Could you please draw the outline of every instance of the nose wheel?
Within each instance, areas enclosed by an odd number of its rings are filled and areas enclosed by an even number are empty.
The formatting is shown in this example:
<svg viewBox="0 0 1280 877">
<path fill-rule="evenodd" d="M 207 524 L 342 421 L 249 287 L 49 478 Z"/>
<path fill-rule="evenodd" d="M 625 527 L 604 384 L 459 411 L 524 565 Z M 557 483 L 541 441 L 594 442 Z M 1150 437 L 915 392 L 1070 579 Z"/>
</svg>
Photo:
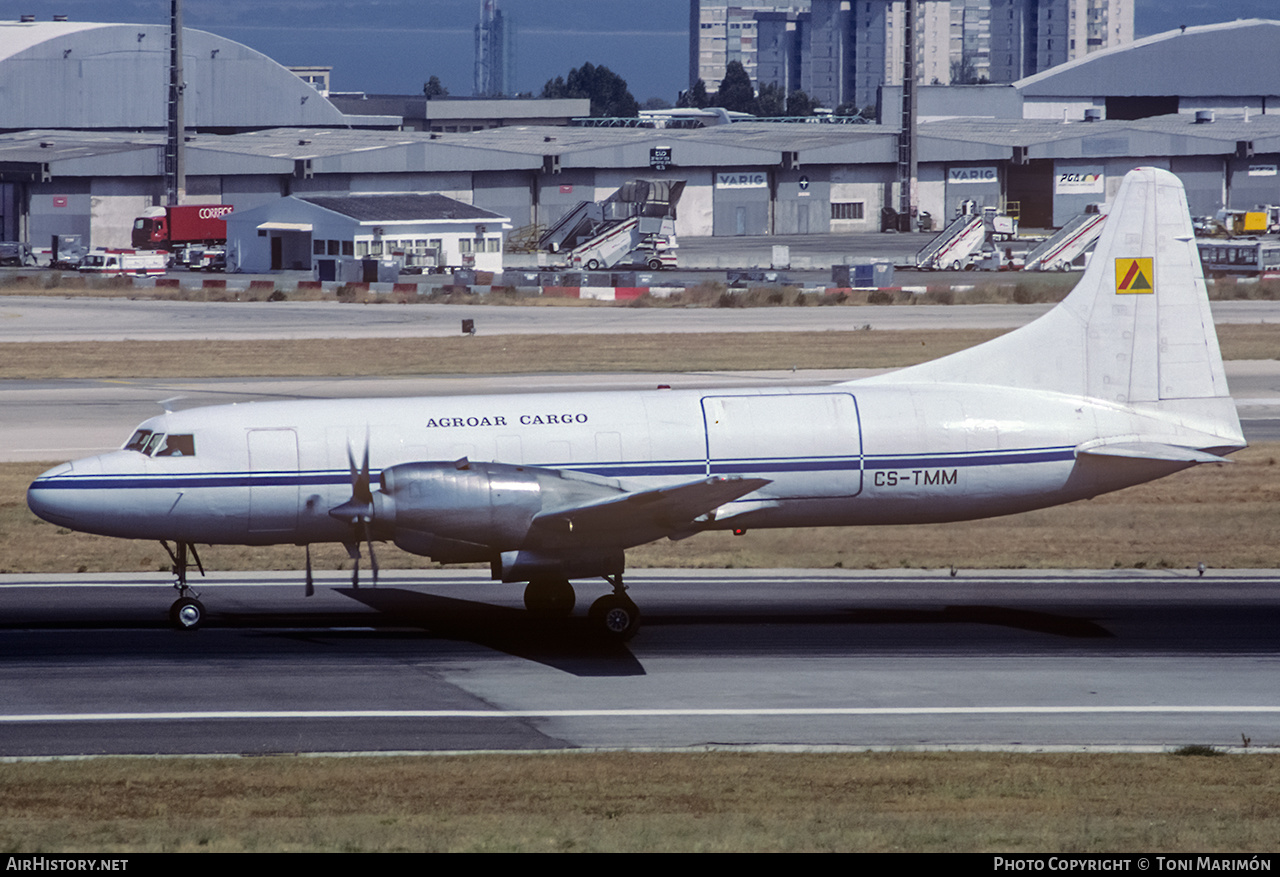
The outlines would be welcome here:
<svg viewBox="0 0 1280 877">
<path fill-rule="evenodd" d="M 205 609 L 203 605 L 198 599 L 189 596 L 180 598 L 171 605 L 169 614 L 171 622 L 180 630 L 197 630 L 205 618 Z"/>
<path fill-rule="evenodd" d="M 171 623 L 179 630 L 197 630 L 205 619 L 206 610 L 187 583 L 188 555 L 193 559 L 201 574 L 204 575 L 203 566 L 193 544 L 180 542 L 172 549 L 167 542 L 161 541 L 162 545 L 173 561 L 173 568 L 176 578 L 174 585 L 180 597 L 170 606 L 169 616 Z"/>
</svg>

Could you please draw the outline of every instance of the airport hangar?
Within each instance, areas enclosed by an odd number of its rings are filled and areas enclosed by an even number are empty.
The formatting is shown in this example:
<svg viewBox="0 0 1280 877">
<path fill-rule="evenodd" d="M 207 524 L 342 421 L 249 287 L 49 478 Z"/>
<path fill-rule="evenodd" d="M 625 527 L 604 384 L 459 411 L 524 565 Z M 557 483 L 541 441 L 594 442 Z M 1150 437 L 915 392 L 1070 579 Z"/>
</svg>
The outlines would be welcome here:
<svg viewBox="0 0 1280 877">
<path fill-rule="evenodd" d="M 894 126 L 743 122 L 698 129 L 509 126 L 462 133 L 397 130 L 394 117 L 344 115 L 315 90 L 266 56 L 219 36 L 187 29 L 187 203 L 231 204 L 242 210 L 267 207 L 286 198 L 436 192 L 510 219 L 514 228 L 551 222 L 582 200 L 600 200 L 636 177 L 687 180 L 676 229 L 685 236 L 822 234 L 879 230 L 881 208 L 897 205 L 897 130 Z M 1222 76 L 1223 60 L 1280 35 L 1280 23 L 1255 21 L 1176 32 L 1089 56 L 1025 81 L 952 100 L 965 116 L 924 120 L 918 128 L 919 208 L 944 221 L 965 200 L 999 208 L 1017 201 L 1024 227 L 1060 226 L 1092 203 L 1112 196 L 1125 171 L 1139 164 L 1167 168 L 1182 177 L 1195 215 L 1280 201 L 1280 62 L 1273 53 L 1248 64 L 1250 76 Z M 90 246 L 128 246 L 132 219 L 163 198 L 166 29 L 162 26 L 0 22 L 0 83 L 6 131 L 0 134 L 0 238 L 41 244 L 55 234 L 82 234 Z M 1108 111 L 1138 116 L 1143 106 L 1163 114 L 1133 119 L 1103 119 Z"/>
</svg>

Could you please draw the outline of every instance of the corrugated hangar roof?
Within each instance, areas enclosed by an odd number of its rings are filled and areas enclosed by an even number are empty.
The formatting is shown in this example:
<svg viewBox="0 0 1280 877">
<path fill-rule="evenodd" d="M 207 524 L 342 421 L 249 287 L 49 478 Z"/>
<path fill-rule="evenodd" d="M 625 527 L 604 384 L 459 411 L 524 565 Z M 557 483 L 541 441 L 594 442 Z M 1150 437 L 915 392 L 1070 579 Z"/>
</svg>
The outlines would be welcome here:
<svg viewBox="0 0 1280 877">
<path fill-rule="evenodd" d="M 1059 97 L 1097 95 L 1120 96 L 1167 96 L 1194 97 L 1230 95 L 1280 95 L 1280 21 L 1250 19 L 1169 31 L 1079 58 L 1013 83 L 1025 97 Z"/>
<path fill-rule="evenodd" d="M 299 199 L 320 207 L 363 222 L 470 221 L 506 221 L 505 217 L 484 209 L 472 206 L 440 194 L 389 194 L 385 195 L 356 195 L 335 197 L 319 196 L 307 196 Z"/>
<path fill-rule="evenodd" d="M 1213 122 L 1197 123 L 1192 115 L 1178 114 L 1128 121 L 1068 122 L 1032 119 L 956 119 L 920 125 L 921 161 L 953 161 L 972 151 L 974 159 L 982 159 L 984 147 L 997 149 L 995 156 L 1007 157 L 1012 146 L 1028 147 L 1028 158 L 1066 158 L 1116 156 L 1219 155 L 1233 152 L 1238 141 L 1251 141 L 1257 153 L 1280 152 L 1280 115 L 1226 115 L 1218 113 Z"/>
<path fill-rule="evenodd" d="M 800 165 L 893 164 L 896 160 L 896 130 L 886 126 L 810 126 L 761 122 L 690 130 L 515 127 L 456 134 L 313 128 L 276 129 L 228 135 L 198 134 L 187 138 L 188 175 L 295 174 L 299 160 L 309 162 L 309 172 L 315 175 L 536 170 L 542 167 L 545 155 L 559 156 L 561 168 L 648 168 L 651 148 L 671 148 L 675 169 L 780 166 L 785 152 L 798 152 Z M 1230 155 L 1239 141 L 1251 141 L 1257 154 L 1280 152 L 1280 115 L 1216 114 L 1216 121 L 1199 125 L 1191 115 L 1173 115 L 1130 121 L 1069 122 L 1032 119 L 955 119 L 919 125 L 920 161 L 929 162 L 1008 160 L 1013 147 L 1027 147 L 1029 159 L 1122 156 Z M 52 178 L 84 176 L 156 176 L 164 145 L 163 133 L 88 132 L 65 130 L 36 130 L 0 134 L 0 174 L 40 175 L 47 169 Z"/>
<path fill-rule="evenodd" d="M 165 129 L 168 82 L 168 29 L 167 25 L 4 21 L 0 23 L 0 92 L 5 98 L 0 128 L 11 130 L 39 128 L 116 129 Z M 186 126 L 195 129 L 247 129 L 286 125 L 346 126 L 346 117 L 313 88 L 267 56 L 234 41 L 191 28 L 183 29 Z"/>
</svg>

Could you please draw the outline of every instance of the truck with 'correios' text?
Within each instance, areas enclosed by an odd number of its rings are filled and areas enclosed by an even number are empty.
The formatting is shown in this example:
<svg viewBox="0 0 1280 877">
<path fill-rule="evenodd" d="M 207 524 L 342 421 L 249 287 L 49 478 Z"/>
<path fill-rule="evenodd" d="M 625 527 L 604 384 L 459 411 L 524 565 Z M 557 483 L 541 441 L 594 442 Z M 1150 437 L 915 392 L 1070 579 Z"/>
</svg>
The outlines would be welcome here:
<svg viewBox="0 0 1280 877">
<path fill-rule="evenodd" d="M 132 232 L 132 246 L 136 249 L 179 251 L 190 245 L 217 246 L 226 245 L 226 215 L 233 211 L 233 205 L 182 205 L 150 207 L 135 219 Z"/>
</svg>

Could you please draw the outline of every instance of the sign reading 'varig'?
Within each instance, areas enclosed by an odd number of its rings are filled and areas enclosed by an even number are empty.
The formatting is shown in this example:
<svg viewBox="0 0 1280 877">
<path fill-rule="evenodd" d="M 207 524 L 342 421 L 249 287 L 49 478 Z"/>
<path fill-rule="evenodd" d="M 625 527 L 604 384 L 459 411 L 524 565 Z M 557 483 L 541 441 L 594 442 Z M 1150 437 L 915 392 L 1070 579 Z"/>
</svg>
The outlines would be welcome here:
<svg viewBox="0 0 1280 877">
<path fill-rule="evenodd" d="M 991 184 L 998 183 L 999 178 L 997 168 L 993 166 L 984 167 L 949 167 L 947 180 L 948 184 L 971 184 L 986 183 Z"/>
<path fill-rule="evenodd" d="M 763 188 L 768 186 L 768 177 L 766 173 L 761 171 L 741 171 L 737 172 L 717 172 L 715 184 L 717 189 L 740 188 Z"/>
<path fill-rule="evenodd" d="M 1153 271 L 1153 258 L 1145 258 L 1117 258 L 1115 262 L 1116 294 L 1154 294 Z"/>
</svg>

